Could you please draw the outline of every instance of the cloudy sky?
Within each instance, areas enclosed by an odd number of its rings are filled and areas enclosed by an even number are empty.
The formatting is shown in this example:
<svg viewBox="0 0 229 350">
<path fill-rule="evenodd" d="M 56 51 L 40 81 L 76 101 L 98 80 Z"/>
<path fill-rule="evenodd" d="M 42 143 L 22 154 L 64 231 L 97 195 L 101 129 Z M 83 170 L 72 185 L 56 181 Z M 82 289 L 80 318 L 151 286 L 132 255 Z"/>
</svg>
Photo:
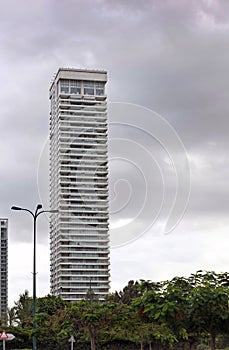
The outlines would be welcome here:
<svg viewBox="0 0 229 350">
<path fill-rule="evenodd" d="M 53 76 L 59 67 L 93 68 L 107 70 L 109 79 L 107 90 L 109 108 L 111 227 L 112 245 L 117 246 L 111 249 L 111 290 L 123 288 L 129 280 L 142 278 L 156 280 L 170 278 L 176 275 L 187 275 L 199 269 L 226 271 L 229 266 L 229 184 L 229 138 L 229 81 L 228 77 L 229 59 L 229 2 L 212 0 L 64 0 L 9 0 L 0 2 L 0 69 L 2 85 L 0 97 L 1 101 L 0 120 L 1 135 L 0 142 L 0 217 L 9 218 L 9 300 L 10 306 L 26 288 L 32 296 L 32 219 L 27 213 L 10 211 L 11 205 L 17 205 L 33 210 L 40 201 L 47 208 L 48 172 L 47 158 L 49 119 L 49 89 Z M 38 224 L 37 295 L 42 296 L 49 293 L 49 234 L 47 217 L 40 215 Z"/>
</svg>

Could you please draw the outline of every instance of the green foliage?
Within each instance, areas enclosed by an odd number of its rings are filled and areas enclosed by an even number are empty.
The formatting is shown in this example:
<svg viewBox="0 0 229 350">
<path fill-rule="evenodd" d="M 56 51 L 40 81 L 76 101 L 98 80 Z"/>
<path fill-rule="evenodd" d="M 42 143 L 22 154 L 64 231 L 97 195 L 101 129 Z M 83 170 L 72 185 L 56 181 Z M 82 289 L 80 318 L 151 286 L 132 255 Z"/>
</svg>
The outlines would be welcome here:
<svg viewBox="0 0 229 350">
<path fill-rule="evenodd" d="M 132 280 L 130 281 L 129 281 L 127 286 L 125 286 L 123 290 L 119 292 L 116 291 L 116 292 L 109 295 L 107 299 L 109 301 L 120 302 L 129 305 L 131 304 L 133 298 L 138 297 L 141 293 L 139 289 L 139 282 L 135 282 Z"/>
<path fill-rule="evenodd" d="M 67 304 L 64 300 L 59 297 L 55 297 L 50 295 L 46 295 L 48 296 L 42 298 L 38 298 L 37 303 L 37 312 L 40 313 L 45 313 L 51 316 L 52 315 L 53 315 L 58 311 L 64 309 Z"/>
<path fill-rule="evenodd" d="M 23 328 L 30 327 L 32 326 L 33 320 L 33 304 L 32 299 L 29 295 L 27 290 L 25 290 L 24 294 L 20 294 L 19 296 L 19 300 L 16 302 L 15 303 L 14 312 L 15 310 L 15 322 Z"/>
<path fill-rule="evenodd" d="M 199 348 L 210 344 L 211 349 L 215 349 L 216 339 L 223 349 L 229 342 L 229 313 L 228 309 L 229 291 L 229 273 L 218 274 L 214 272 L 198 271 L 187 278 L 181 277 L 176 277 L 169 281 L 155 282 L 140 280 L 139 282 L 129 281 L 128 285 L 121 291 L 110 294 L 104 302 L 99 302 L 94 295 L 92 290 L 89 291 L 86 299 L 72 304 L 65 302 L 61 299 L 50 295 L 37 299 L 37 311 L 36 315 L 38 348 L 48 350 L 54 349 L 59 350 L 69 350 L 69 338 L 73 335 L 76 341 L 75 346 L 77 350 L 137 349 L 141 348 L 164 349 L 194 349 L 199 343 Z M 8 310 L 9 326 L 6 330 L 17 337 L 11 342 L 12 347 L 20 349 L 27 347 L 31 347 L 33 331 L 32 324 L 32 301 L 26 290 L 19 298 L 12 309 Z"/>
</svg>

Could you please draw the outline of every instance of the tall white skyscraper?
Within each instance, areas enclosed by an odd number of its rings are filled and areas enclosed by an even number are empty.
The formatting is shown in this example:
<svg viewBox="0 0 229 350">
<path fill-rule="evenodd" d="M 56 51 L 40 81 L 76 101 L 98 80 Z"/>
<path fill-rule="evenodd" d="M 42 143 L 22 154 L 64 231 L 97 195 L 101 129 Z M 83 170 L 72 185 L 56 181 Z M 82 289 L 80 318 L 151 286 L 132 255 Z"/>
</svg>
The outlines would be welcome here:
<svg viewBox="0 0 229 350">
<path fill-rule="evenodd" d="M 60 68 L 56 75 L 50 89 L 51 108 L 50 119 L 50 203 L 51 209 L 56 209 L 60 212 L 51 215 L 50 233 L 51 245 L 51 293 L 71 302 L 85 298 L 91 290 L 100 300 L 104 299 L 109 290 L 109 247 L 108 224 L 108 166 L 107 133 L 107 112 L 105 86 L 107 79 L 106 71 L 70 69 Z"/>
<path fill-rule="evenodd" d="M 3 326 L 7 324 L 7 317 L 8 295 L 8 219 L 2 218 L 0 218 L 0 255 L 1 268 L 0 275 L 0 318 Z"/>
</svg>

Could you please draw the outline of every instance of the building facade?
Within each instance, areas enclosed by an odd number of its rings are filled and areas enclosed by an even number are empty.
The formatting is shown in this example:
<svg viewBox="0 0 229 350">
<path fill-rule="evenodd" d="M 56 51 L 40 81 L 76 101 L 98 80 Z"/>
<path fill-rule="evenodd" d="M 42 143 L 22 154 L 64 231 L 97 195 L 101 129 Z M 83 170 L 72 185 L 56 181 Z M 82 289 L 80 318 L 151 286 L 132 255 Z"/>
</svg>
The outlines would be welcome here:
<svg viewBox="0 0 229 350">
<path fill-rule="evenodd" d="M 51 264 L 51 293 L 64 299 L 72 302 L 83 299 L 92 291 L 98 299 L 103 300 L 109 291 L 109 247 L 108 224 L 108 161 L 107 138 L 107 110 L 105 88 L 108 74 L 104 71 L 69 69 L 59 69 L 50 88 L 51 111 L 50 116 L 50 205 L 52 210 L 58 210 L 58 214 L 51 214 L 50 222 Z"/>
<path fill-rule="evenodd" d="M 2 322 L 2 326 L 7 324 L 7 317 L 8 295 L 8 219 L 6 219 L 0 218 L 0 240 L 1 238 L 0 247 L 0 258 L 1 264 L 0 285 L 0 318 Z"/>
</svg>

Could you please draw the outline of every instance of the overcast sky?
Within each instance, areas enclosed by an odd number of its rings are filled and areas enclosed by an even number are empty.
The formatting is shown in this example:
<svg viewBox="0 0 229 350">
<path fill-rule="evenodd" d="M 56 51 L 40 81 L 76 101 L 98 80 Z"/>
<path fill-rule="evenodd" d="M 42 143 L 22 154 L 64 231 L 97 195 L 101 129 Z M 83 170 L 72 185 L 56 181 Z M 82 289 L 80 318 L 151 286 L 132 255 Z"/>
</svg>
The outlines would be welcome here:
<svg viewBox="0 0 229 350">
<path fill-rule="evenodd" d="M 111 249 L 111 288 L 120 290 L 132 279 L 143 279 L 157 280 L 171 278 L 176 275 L 187 275 L 199 269 L 226 271 L 229 265 L 229 240 L 228 236 L 229 220 L 229 137 L 229 81 L 228 77 L 229 57 L 229 0 L 141 0 L 64 0 L 9 0 L 0 2 L 0 70 L 2 84 L 0 98 L 1 157 L 0 168 L 0 217 L 9 218 L 9 300 L 10 306 L 26 288 L 32 296 L 32 218 L 24 212 L 11 212 L 11 205 L 17 205 L 33 210 L 40 201 L 47 209 L 48 185 L 48 164 L 47 160 L 49 119 L 49 89 L 53 76 L 60 67 L 91 68 L 108 70 L 107 94 L 110 105 L 109 121 L 111 238 L 112 245 L 117 247 Z M 40 215 L 38 225 L 37 287 L 39 297 L 49 294 L 49 234 L 47 217 Z M 166 227 L 174 228 L 166 234 Z"/>
</svg>

